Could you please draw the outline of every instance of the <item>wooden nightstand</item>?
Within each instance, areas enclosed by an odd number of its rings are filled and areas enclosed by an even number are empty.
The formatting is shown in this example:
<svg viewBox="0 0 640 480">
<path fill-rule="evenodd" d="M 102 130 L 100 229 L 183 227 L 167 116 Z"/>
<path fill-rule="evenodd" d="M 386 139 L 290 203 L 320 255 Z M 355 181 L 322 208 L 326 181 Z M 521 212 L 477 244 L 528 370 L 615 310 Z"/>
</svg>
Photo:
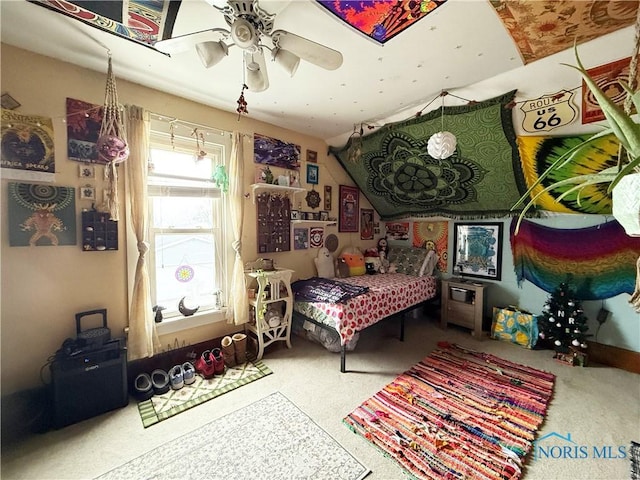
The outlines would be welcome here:
<svg viewBox="0 0 640 480">
<path fill-rule="evenodd" d="M 486 285 L 480 282 L 464 281 L 451 280 L 442 280 L 441 305 L 441 327 L 446 328 L 449 323 L 471 329 L 474 336 L 479 339 L 482 337 L 483 309 L 484 301 L 484 292 Z"/>
</svg>

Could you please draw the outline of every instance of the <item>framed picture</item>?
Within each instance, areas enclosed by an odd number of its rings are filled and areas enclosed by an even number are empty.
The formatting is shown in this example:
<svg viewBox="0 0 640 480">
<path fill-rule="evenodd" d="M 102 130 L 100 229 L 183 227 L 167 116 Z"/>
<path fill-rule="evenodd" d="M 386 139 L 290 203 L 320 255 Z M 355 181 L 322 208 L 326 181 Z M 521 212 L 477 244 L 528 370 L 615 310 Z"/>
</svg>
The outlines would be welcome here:
<svg viewBox="0 0 640 480">
<path fill-rule="evenodd" d="M 80 199 L 89 200 L 94 200 L 96 199 L 95 192 L 95 187 L 94 187 L 90 185 L 80 186 L 79 189 L 80 195 Z"/>
<path fill-rule="evenodd" d="M 290 213 L 290 219 L 293 220 L 300 220 L 300 211 L 298 210 L 291 210 Z"/>
<path fill-rule="evenodd" d="M 309 228 L 295 228 L 293 233 L 294 237 L 294 250 L 309 249 Z"/>
<path fill-rule="evenodd" d="M 86 165 L 80 164 L 79 167 L 79 178 L 95 178 L 95 166 L 93 165 Z"/>
<path fill-rule="evenodd" d="M 259 164 L 295 170 L 298 170 L 300 166 L 300 146 L 292 143 L 288 143 L 280 140 L 256 133 L 254 133 L 254 162 Z"/>
<path fill-rule="evenodd" d="M 332 187 L 328 185 L 327 184 L 324 188 L 324 210 L 329 211 L 331 210 L 332 204 Z"/>
<path fill-rule="evenodd" d="M 320 211 L 320 220 L 323 221 L 328 221 L 329 216 L 329 212 L 327 211 Z"/>
<path fill-rule="evenodd" d="M 454 223 L 454 252 L 453 271 L 454 275 L 483 278 L 494 280 L 501 280 L 503 223 Z"/>
<path fill-rule="evenodd" d="M 307 150 L 306 153 L 307 157 L 306 158 L 307 162 L 316 163 L 317 163 L 317 152 L 315 151 Z"/>
<path fill-rule="evenodd" d="M 339 232 L 358 232 L 359 228 L 359 220 L 358 216 L 359 212 L 359 188 L 343 185 L 339 185 Z"/>
<path fill-rule="evenodd" d="M 318 165 L 309 165 L 308 163 L 307 168 L 307 183 L 310 184 L 318 184 L 319 180 L 319 169 Z"/>
<path fill-rule="evenodd" d="M 360 238 L 363 240 L 372 240 L 374 237 L 374 209 L 360 209 Z"/>
</svg>

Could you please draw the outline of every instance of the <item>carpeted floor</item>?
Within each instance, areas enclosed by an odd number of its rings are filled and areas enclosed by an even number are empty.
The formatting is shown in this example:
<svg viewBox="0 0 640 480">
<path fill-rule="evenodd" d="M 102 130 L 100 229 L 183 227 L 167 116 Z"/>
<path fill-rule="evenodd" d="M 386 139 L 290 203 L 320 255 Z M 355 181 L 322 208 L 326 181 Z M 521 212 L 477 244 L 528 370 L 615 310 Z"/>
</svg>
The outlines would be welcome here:
<svg viewBox="0 0 640 480">
<path fill-rule="evenodd" d="M 163 445 L 100 476 L 97 480 L 119 480 L 152 478 L 156 480 L 182 479 L 187 472 L 190 478 L 230 480 L 264 479 L 351 480 L 360 480 L 370 471 L 356 459 L 282 394 L 276 392 L 252 404 L 226 415 Z"/>
<path fill-rule="evenodd" d="M 542 422 L 552 393 L 554 375 L 505 360 L 495 356 L 466 349 L 458 345 L 440 342 L 437 350 L 399 376 L 345 417 L 344 422 L 348 427 L 368 440 L 401 465 L 412 475 L 419 479 L 449 478 L 518 479 L 521 475 L 523 459 L 531 449 L 537 429 Z"/>
<path fill-rule="evenodd" d="M 154 395 L 151 399 L 137 403 L 144 428 L 148 427 L 203 403 L 264 377 L 273 372 L 261 361 L 247 361 L 246 363 L 232 367 L 226 367 L 224 374 L 207 379 L 198 374 L 193 384 L 185 386 L 177 391 L 172 389 L 161 395 Z"/>
<path fill-rule="evenodd" d="M 630 441 L 640 442 L 640 375 L 594 364 L 586 368 L 570 367 L 553 360 L 553 352 L 530 350 L 505 342 L 473 337 L 468 330 L 453 326 L 442 330 L 437 319 L 407 316 L 405 342 L 398 341 L 398 324 L 391 322 L 380 322 L 362 332 L 356 350 L 347 354 L 347 374 L 339 371 L 339 355 L 329 352 L 320 346 L 294 336 L 291 349 L 283 347 L 270 349 L 262 360 L 274 373 L 145 429 L 142 425 L 136 403 L 131 401 L 128 406 L 70 426 L 43 434 L 26 434 L 2 444 L 2 480 L 71 480 L 95 478 L 169 442 L 275 392 L 281 392 L 348 451 L 373 471 L 365 480 L 407 480 L 407 476 L 397 462 L 381 454 L 377 448 L 344 426 L 341 420 L 363 402 L 436 349 L 438 341 L 446 341 L 552 373 L 556 376 L 553 396 L 536 439 L 542 439 L 540 453 L 550 453 L 527 458 L 522 478 L 526 480 L 629 480 L 631 463 L 630 454 L 596 458 L 594 448 L 618 453 L 618 447 L 629 449 Z M 253 454 L 241 444 L 223 444 L 212 437 L 209 452 L 213 456 L 231 451 L 241 459 Z M 563 445 L 569 433 L 573 446 L 589 448 L 588 458 L 564 458 L 555 454 Z M 185 471 L 179 478 L 186 480 L 202 479 Z"/>
</svg>

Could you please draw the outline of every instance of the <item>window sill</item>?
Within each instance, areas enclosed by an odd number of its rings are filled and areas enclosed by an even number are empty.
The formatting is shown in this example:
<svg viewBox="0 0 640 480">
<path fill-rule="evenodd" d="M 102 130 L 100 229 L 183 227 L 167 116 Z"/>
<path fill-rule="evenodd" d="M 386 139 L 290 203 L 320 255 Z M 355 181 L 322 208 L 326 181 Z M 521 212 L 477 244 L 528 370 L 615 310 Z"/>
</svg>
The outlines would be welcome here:
<svg viewBox="0 0 640 480">
<path fill-rule="evenodd" d="M 188 317 L 180 317 L 166 318 L 161 322 L 156 324 L 156 330 L 158 335 L 165 335 L 202 326 L 226 321 L 225 317 L 226 309 L 218 310 L 210 310 L 201 312 L 197 312 L 193 315 Z"/>
</svg>

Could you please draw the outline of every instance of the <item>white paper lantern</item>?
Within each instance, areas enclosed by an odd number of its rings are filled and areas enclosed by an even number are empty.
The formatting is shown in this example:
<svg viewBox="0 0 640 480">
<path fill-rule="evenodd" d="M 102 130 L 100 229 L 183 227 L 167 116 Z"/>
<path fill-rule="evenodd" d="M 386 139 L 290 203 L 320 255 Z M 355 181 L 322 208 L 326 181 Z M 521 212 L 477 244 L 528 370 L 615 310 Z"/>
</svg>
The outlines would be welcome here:
<svg viewBox="0 0 640 480">
<path fill-rule="evenodd" d="M 427 150 L 430 156 L 436 159 L 444 159 L 450 157 L 455 151 L 457 142 L 456 137 L 451 133 L 446 131 L 442 131 L 434 134 L 428 139 Z"/>
</svg>

